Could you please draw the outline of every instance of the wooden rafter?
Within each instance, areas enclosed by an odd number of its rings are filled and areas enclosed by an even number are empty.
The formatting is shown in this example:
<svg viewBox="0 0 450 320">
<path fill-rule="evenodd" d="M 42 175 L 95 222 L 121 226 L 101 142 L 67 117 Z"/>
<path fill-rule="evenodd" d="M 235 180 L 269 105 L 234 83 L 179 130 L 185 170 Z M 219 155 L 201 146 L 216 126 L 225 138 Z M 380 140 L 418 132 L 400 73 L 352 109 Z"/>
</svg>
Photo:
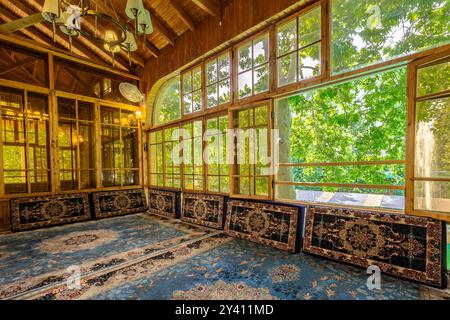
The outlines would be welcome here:
<svg viewBox="0 0 450 320">
<path fill-rule="evenodd" d="M 178 36 L 173 31 L 168 29 L 164 24 L 155 11 L 150 5 L 150 1 L 145 1 L 146 5 L 146 8 L 150 11 L 152 19 L 154 30 L 162 34 L 167 41 L 171 46 L 175 46 L 175 40 Z"/>
<path fill-rule="evenodd" d="M 171 0 L 170 3 L 170 4 L 175 11 L 179 17 L 186 25 L 191 31 L 194 31 L 195 29 L 195 25 L 193 20 L 177 1 L 178 0 Z"/>
<path fill-rule="evenodd" d="M 19 67 L 29 78 L 37 84 L 41 84 L 41 81 L 35 76 L 34 76 L 24 65 Z M 14 64 L 18 62 L 18 60 L 14 55 L 14 53 L 11 53 L 7 51 L 4 49 L 0 49 L 5 56 Z"/>
<path fill-rule="evenodd" d="M 192 2 L 202 9 L 204 11 L 210 15 L 212 16 L 219 17 L 221 16 L 221 4 L 216 0 L 192 0 Z"/>
<path fill-rule="evenodd" d="M 9 67 L 5 69 L 0 71 L 0 75 L 3 75 L 9 73 L 18 69 L 36 62 L 36 58 L 32 57 L 22 60 L 18 61 L 13 64 L 8 66 Z M 35 72 L 32 73 L 35 74 Z"/>
</svg>

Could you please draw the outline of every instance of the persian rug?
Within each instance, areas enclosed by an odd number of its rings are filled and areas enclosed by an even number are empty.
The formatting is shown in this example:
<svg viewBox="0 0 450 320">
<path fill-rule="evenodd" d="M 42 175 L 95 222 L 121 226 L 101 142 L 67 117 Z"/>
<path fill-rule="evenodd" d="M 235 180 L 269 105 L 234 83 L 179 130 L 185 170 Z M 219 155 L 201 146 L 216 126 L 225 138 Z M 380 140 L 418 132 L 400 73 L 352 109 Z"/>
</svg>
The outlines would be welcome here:
<svg viewBox="0 0 450 320">
<path fill-rule="evenodd" d="M 11 207 L 12 227 L 13 231 L 17 231 L 34 229 L 77 222 L 89 220 L 90 216 L 88 194 L 71 194 L 69 195 L 17 198 L 11 200 Z"/>
<path fill-rule="evenodd" d="M 236 200 L 231 200 L 227 202 L 228 208 L 225 229 L 226 233 L 229 235 L 271 246 L 275 248 L 292 252 L 296 252 L 297 248 L 297 230 L 300 230 L 298 221 L 299 209 L 295 207 L 269 203 L 264 203 Z"/>
<path fill-rule="evenodd" d="M 433 286 L 440 287 L 446 287 L 444 253 L 444 223 L 433 219 L 405 215 L 315 206 L 310 206 L 307 211 L 306 218 L 306 227 L 303 248 L 305 252 L 363 267 L 374 265 L 378 266 L 382 272 L 396 276 L 420 282 Z"/>
<path fill-rule="evenodd" d="M 134 263 L 123 267 L 106 270 L 82 277 L 80 289 L 70 289 L 65 285 L 54 286 L 22 297 L 28 299 L 87 299 L 100 300 L 123 299 L 156 299 L 171 300 L 215 299 L 234 300 L 242 299 L 255 300 L 341 300 L 371 300 L 375 299 L 416 300 L 422 298 L 421 285 L 388 276 L 383 276 L 381 290 L 370 290 L 367 286 L 367 273 L 359 268 L 300 253 L 294 254 L 251 242 L 226 236 L 222 233 L 216 233 L 142 258 Z"/>
<path fill-rule="evenodd" d="M 125 190 L 101 192 L 97 192 L 93 193 L 93 197 L 95 213 L 95 218 L 104 218 L 129 214 L 144 212 L 148 210 L 144 189 L 134 189 L 132 190 Z"/>
<path fill-rule="evenodd" d="M 221 196 L 202 194 L 192 194 L 187 193 L 183 194 L 182 209 L 182 215 L 181 220 L 200 225 L 222 230 L 223 229 L 224 205 L 225 196 Z"/>
<path fill-rule="evenodd" d="M 177 192 L 173 191 L 168 191 L 156 189 L 149 189 L 149 211 L 154 214 L 161 215 L 166 217 L 175 218 L 177 217 L 178 199 L 179 197 Z"/>
<path fill-rule="evenodd" d="M 89 274 L 126 264 L 144 256 L 208 235 L 212 232 L 205 228 L 189 225 L 181 222 L 146 214 L 139 214 L 130 216 L 119 217 L 53 228 L 0 236 L 0 267 L 2 271 L 0 275 L 0 298 L 9 298 L 60 283 L 64 283 L 72 273 L 68 268 L 76 267 L 83 274 Z"/>
</svg>

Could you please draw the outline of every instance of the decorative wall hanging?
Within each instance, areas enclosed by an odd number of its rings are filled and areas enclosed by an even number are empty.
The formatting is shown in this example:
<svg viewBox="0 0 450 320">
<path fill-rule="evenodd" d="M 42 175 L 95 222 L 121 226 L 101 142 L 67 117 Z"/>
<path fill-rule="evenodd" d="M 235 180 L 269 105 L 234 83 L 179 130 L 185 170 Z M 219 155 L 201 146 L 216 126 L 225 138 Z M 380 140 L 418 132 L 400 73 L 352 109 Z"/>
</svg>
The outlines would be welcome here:
<svg viewBox="0 0 450 320">
<path fill-rule="evenodd" d="M 306 220 L 306 227 L 303 248 L 305 252 L 363 267 L 376 265 L 385 273 L 439 287 L 445 287 L 444 270 L 445 266 L 444 253 L 445 249 L 444 245 L 445 237 L 443 222 L 427 218 L 406 215 L 327 207 L 312 206 L 307 209 Z"/>
<path fill-rule="evenodd" d="M 191 194 L 187 193 L 183 194 L 182 207 L 182 216 L 181 220 L 191 223 L 223 230 L 224 204 L 224 196 L 209 195 L 203 194 Z"/>
<path fill-rule="evenodd" d="M 256 242 L 291 252 L 296 252 L 297 248 L 297 233 L 300 229 L 298 222 L 299 209 L 296 207 L 281 205 L 273 203 L 261 203 L 237 200 L 229 200 L 227 206 L 228 206 L 225 229 L 226 233 L 233 236 Z"/>
<path fill-rule="evenodd" d="M 149 189 L 149 211 L 152 213 L 163 216 L 171 218 L 176 218 L 178 210 L 177 211 L 178 204 L 177 206 L 179 196 L 177 192 L 173 191 L 169 191 L 154 189 Z"/>
<path fill-rule="evenodd" d="M 143 212 L 148 211 L 144 189 L 133 189 L 131 190 L 125 190 L 101 192 L 97 192 L 93 194 L 95 213 L 95 218 L 103 218 Z"/>
<path fill-rule="evenodd" d="M 44 227 L 64 224 L 89 220 L 90 216 L 88 194 L 73 194 L 66 195 L 39 197 L 32 197 L 12 199 L 11 204 L 12 226 L 13 231 L 27 230 Z"/>
</svg>

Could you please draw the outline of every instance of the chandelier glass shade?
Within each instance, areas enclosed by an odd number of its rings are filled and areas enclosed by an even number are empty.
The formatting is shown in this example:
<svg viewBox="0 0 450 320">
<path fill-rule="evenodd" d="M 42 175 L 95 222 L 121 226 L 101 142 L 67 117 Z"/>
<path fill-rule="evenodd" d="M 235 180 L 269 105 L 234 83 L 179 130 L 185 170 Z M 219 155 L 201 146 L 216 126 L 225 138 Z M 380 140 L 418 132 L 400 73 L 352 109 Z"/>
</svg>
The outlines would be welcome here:
<svg viewBox="0 0 450 320">
<path fill-rule="evenodd" d="M 42 15 L 45 20 L 53 24 L 53 39 L 55 42 L 56 26 L 65 35 L 69 37 L 70 47 L 72 51 L 72 38 L 82 36 L 94 42 L 98 43 L 113 56 L 113 65 L 114 63 L 114 54 L 117 54 L 122 49 L 128 53 L 131 66 L 130 53 L 136 51 L 138 47 L 136 41 L 138 33 L 144 35 L 144 45 L 146 35 L 151 34 L 153 29 L 150 12 L 144 8 L 143 0 L 128 0 L 126 5 L 125 12 L 126 16 L 130 19 L 124 24 L 121 23 L 113 6 L 110 1 L 112 11 L 114 11 L 116 19 L 105 13 L 93 10 L 93 8 L 98 8 L 96 1 L 104 1 L 106 6 L 107 0 L 45 0 L 42 11 Z M 129 25 L 132 20 L 134 23 L 134 35 Z"/>
</svg>

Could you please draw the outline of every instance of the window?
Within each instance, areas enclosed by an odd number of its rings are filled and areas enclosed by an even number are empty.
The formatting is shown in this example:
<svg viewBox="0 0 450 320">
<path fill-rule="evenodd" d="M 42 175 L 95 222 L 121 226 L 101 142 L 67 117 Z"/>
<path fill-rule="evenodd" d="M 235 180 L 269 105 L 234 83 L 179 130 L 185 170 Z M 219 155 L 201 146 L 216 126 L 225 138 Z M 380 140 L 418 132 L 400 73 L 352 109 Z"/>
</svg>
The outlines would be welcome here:
<svg viewBox="0 0 450 320">
<path fill-rule="evenodd" d="M 271 165 L 270 150 L 270 118 L 271 112 L 269 106 L 265 104 L 241 110 L 235 111 L 233 116 L 234 128 L 237 129 L 234 141 L 235 149 L 235 153 L 233 178 L 234 194 L 260 197 L 267 198 L 270 196 L 271 184 L 271 173 L 269 169 Z"/>
<path fill-rule="evenodd" d="M 360 206 L 378 207 L 403 210 L 404 206 L 405 172 L 406 103 L 406 71 L 402 68 L 325 88 L 317 89 L 288 98 L 277 100 L 276 107 L 275 127 L 279 130 L 280 139 L 278 154 L 279 168 L 276 179 L 276 198 L 281 199 Z"/>
<path fill-rule="evenodd" d="M 282 86 L 320 75 L 321 71 L 321 8 L 319 6 L 304 14 L 278 26 L 277 29 L 277 60 L 278 86 Z"/>
<path fill-rule="evenodd" d="M 230 55 L 227 51 L 227 53 L 213 59 L 206 64 L 207 103 L 207 108 L 211 108 L 231 102 L 231 82 Z"/>
<path fill-rule="evenodd" d="M 238 55 L 238 97 L 241 99 L 265 92 L 269 91 L 269 34 L 268 33 L 248 42 L 237 49 Z"/>
<path fill-rule="evenodd" d="M 101 106 L 100 112 L 101 122 L 101 145 L 102 167 L 102 182 L 104 187 L 139 185 L 138 139 L 138 123 L 134 112 L 105 106 Z"/>
<path fill-rule="evenodd" d="M 414 167 L 414 210 L 431 211 L 450 213 L 450 137 L 449 133 L 450 127 L 450 96 L 449 92 L 450 86 L 450 57 L 437 61 L 422 65 L 417 70 L 417 90 L 415 102 Z"/>
<path fill-rule="evenodd" d="M 181 162 L 179 158 L 180 156 L 179 152 L 180 136 L 180 131 L 178 126 L 164 129 L 164 140 L 163 144 L 164 160 L 164 187 L 181 188 Z"/>
<path fill-rule="evenodd" d="M 163 84 L 159 91 L 154 105 L 153 116 L 153 125 L 155 126 L 164 124 L 173 121 L 177 120 L 181 118 L 181 92 L 180 77 L 174 77 Z"/>
<path fill-rule="evenodd" d="M 341 73 L 413 53 L 437 46 L 450 43 L 450 22 L 448 18 L 450 10 L 450 3 L 446 0 L 412 1 L 406 0 L 392 1 L 370 0 L 331 0 L 331 9 L 332 32 L 331 36 L 332 50 L 332 70 L 333 74 Z"/>
<path fill-rule="evenodd" d="M 205 138 L 206 142 L 205 157 L 207 164 L 206 168 L 207 172 L 207 191 L 221 193 L 229 193 L 229 187 L 230 183 L 229 178 L 229 163 L 228 159 L 229 155 L 228 150 L 229 150 L 227 133 L 228 125 L 228 119 L 227 115 L 210 118 L 206 120 L 206 127 Z"/>
<path fill-rule="evenodd" d="M 73 190 L 95 188 L 94 145 L 93 141 L 94 127 L 94 104 L 70 99 L 58 98 L 58 149 L 59 177 L 61 190 Z"/>
<path fill-rule="evenodd" d="M 188 114 L 197 112 L 202 110 L 202 72 L 201 65 L 187 72 L 182 75 L 183 91 L 183 114 Z"/>
<path fill-rule="evenodd" d="M 184 189 L 196 191 L 204 191 L 203 160 L 203 129 L 202 120 L 198 120 L 196 121 L 190 122 L 183 125 L 182 138 L 183 161 Z"/>
<path fill-rule="evenodd" d="M 2 135 L 0 140 L 2 144 L 3 158 L 3 179 L 5 187 L 5 193 L 10 194 L 20 193 L 41 192 L 50 191 L 50 180 L 49 157 L 48 149 L 49 123 L 48 101 L 46 96 L 41 95 L 29 92 L 17 91 L 4 88 L 0 88 L 0 111 Z"/>
<path fill-rule="evenodd" d="M 149 134 L 149 141 L 150 149 L 149 147 L 150 157 L 150 164 L 149 168 L 150 176 L 150 185 L 155 186 L 164 187 L 164 173 L 163 150 L 163 130 L 158 131 L 154 131 Z"/>
</svg>

